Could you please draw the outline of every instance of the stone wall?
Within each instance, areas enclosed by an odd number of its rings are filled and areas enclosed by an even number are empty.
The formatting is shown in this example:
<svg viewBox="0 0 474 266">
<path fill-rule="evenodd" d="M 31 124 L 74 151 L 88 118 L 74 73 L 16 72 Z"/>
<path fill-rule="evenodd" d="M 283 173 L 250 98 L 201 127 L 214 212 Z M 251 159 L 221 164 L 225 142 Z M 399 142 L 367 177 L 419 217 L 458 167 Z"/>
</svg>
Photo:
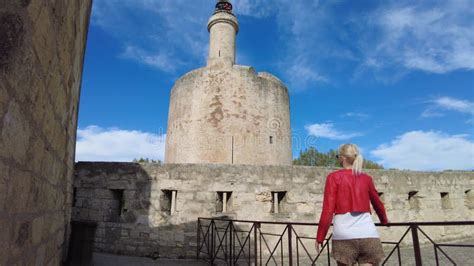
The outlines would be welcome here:
<svg viewBox="0 0 474 266">
<path fill-rule="evenodd" d="M 98 225 L 95 240 L 95 248 L 99 251 L 153 257 L 190 257 L 195 255 L 196 241 L 196 223 L 198 217 L 225 217 L 247 220 L 307 222 L 317 222 L 322 206 L 324 180 L 331 169 L 299 166 L 199 165 L 186 164 L 178 165 L 137 164 L 129 163 L 90 163 L 85 162 L 76 164 L 74 187 L 76 191 L 73 210 L 73 221 L 97 221 Z M 474 185 L 474 172 L 422 172 L 379 170 L 368 171 L 372 176 L 384 202 L 391 222 L 474 220 L 474 211 L 472 189 Z M 468 230 L 464 227 L 452 228 L 437 227 L 424 229 L 432 238 L 447 240 L 472 236 L 472 230 Z M 383 240 L 398 240 L 404 232 L 404 228 L 379 228 Z M 273 211 L 272 192 L 281 192 L 283 196 L 279 205 L 279 214 Z M 226 213 L 222 213 L 222 203 L 218 192 L 230 192 Z M 176 191 L 176 210 L 170 210 L 170 191 Z M 302 229 L 302 234 L 314 237 L 316 228 Z M 375 215 L 373 220 L 378 221 Z"/>
<path fill-rule="evenodd" d="M 33 0 L 0 1 L 0 237 L 0 265 L 59 265 L 67 243 L 72 197 L 72 178 L 73 174 L 78 104 L 87 31 L 91 4 L 91 0 L 52 1 Z"/>
<path fill-rule="evenodd" d="M 201 68 L 190 72 L 177 81 L 171 92 L 167 132 L 167 138 L 165 158 L 165 163 L 208 163 L 231 164 L 274 165 L 292 165 L 289 97 L 287 89 L 282 82 L 270 74 L 266 73 L 256 73 L 252 67 L 236 65 L 230 67 L 224 67 L 217 64 L 210 67 Z"/>
</svg>

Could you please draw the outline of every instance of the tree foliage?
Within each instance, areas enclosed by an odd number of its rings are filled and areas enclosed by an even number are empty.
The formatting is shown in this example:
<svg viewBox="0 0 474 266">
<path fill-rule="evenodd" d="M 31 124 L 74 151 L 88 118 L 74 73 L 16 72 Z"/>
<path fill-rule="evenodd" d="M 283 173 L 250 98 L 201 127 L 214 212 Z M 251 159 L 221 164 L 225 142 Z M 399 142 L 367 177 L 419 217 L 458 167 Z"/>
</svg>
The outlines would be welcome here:
<svg viewBox="0 0 474 266">
<path fill-rule="evenodd" d="M 337 151 L 331 149 L 327 153 L 319 152 L 315 147 L 311 147 L 307 149 L 300 151 L 300 154 L 298 158 L 293 160 L 294 165 L 316 166 L 329 167 L 338 167 L 339 165 L 338 161 L 336 157 Z M 363 169 L 382 169 L 384 167 L 372 161 L 364 159 Z"/>
<path fill-rule="evenodd" d="M 141 156 L 138 160 L 137 158 L 133 159 L 134 164 L 135 163 L 156 163 L 161 164 L 161 161 L 160 160 L 156 160 L 147 158 L 143 158 Z"/>
</svg>

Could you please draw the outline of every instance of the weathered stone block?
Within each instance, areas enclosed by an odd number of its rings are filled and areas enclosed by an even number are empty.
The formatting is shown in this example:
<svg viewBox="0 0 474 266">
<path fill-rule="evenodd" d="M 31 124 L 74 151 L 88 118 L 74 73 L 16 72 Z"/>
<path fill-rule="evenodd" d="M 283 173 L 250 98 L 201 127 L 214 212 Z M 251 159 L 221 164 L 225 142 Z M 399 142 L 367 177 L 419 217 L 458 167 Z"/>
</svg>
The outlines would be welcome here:
<svg viewBox="0 0 474 266">
<path fill-rule="evenodd" d="M 12 222 L 8 219 L 0 218 L 0 228 L 6 232 L 7 232 L 3 237 L 2 241 L 0 241 L 0 264 L 5 266 L 5 262 L 8 257 L 9 257 L 11 250 L 10 251 L 11 245 L 11 234 Z"/>
<path fill-rule="evenodd" d="M 6 86 L 3 80 L 0 80 L 0 121 L 3 121 L 3 117 L 6 112 L 7 112 L 8 100 L 10 97 L 7 90 Z M 0 131 L 1 129 L 3 125 L 0 125 Z"/>
<path fill-rule="evenodd" d="M 129 180 L 107 180 L 107 188 L 112 189 L 125 189 L 125 188 L 129 189 L 133 189 L 135 188 L 131 186 L 133 186 Z M 102 182 L 106 180 L 106 178 L 107 177 L 103 176 L 101 181 L 99 182 Z"/>
<path fill-rule="evenodd" d="M 54 28 L 52 26 L 51 16 L 49 8 L 42 8 L 35 22 L 32 37 L 33 41 L 33 45 L 40 62 L 42 69 L 45 74 L 49 74 L 48 72 L 51 66 L 53 66 L 58 63 L 53 60 L 56 60 L 56 49 L 55 36 L 53 32 Z"/>
<path fill-rule="evenodd" d="M 255 199 L 258 201 L 267 202 L 273 201 L 272 200 L 272 196 L 270 191 L 265 191 L 267 192 L 262 192 L 256 193 Z"/>
<path fill-rule="evenodd" d="M 103 221 L 103 213 L 99 210 L 89 210 L 89 212 L 88 219 L 92 221 Z"/>
<path fill-rule="evenodd" d="M 0 152 L 4 157 L 11 157 L 20 162 L 24 161 L 26 158 L 27 151 L 31 134 L 31 129 L 29 124 L 23 122 L 27 120 L 26 119 L 25 115 L 17 102 L 11 101 L 8 106 L 8 112 L 4 115 L 2 123 L 2 137 L 0 140 L 2 143 L 3 148 Z"/>
<path fill-rule="evenodd" d="M 26 210 L 28 203 L 28 198 L 32 180 L 31 175 L 27 172 L 14 169 L 10 169 L 10 175 L 11 173 L 7 198 L 6 203 L 7 203 L 6 208 L 9 212 L 16 213 L 22 212 Z"/>
<path fill-rule="evenodd" d="M 17 257 L 21 255 L 23 250 L 23 249 L 28 248 L 31 244 L 31 222 L 29 221 L 22 221 L 22 222 L 14 224 L 13 224 L 11 233 L 10 254 L 11 257 Z"/>
<path fill-rule="evenodd" d="M 44 215 L 33 220 L 32 225 L 32 241 L 33 245 L 36 245 L 40 243 L 42 239 L 44 230 L 44 224 L 45 220 L 44 219 Z"/>
<path fill-rule="evenodd" d="M 45 265 L 46 253 L 46 246 L 44 245 L 40 245 L 42 246 L 39 246 L 36 252 L 35 258 L 33 260 L 36 264 L 37 265 Z"/>
<path fill-rule="evenodd" d="M 39 17 L 40 12 L 44 5 L 43 4 L 41 0 L 31 0 L 27 5 L 27 11 L 29 16 L 32 21 L 37 21 L 38 15 Z"/>
<path fill-rule="evenodd" d="M 0 211 L 4 211 L 6 207 L 7 198 L 8 194 L 8 185 L 10 181 L 10 176 L 9 167 L 6 165 L 1 161 L 0 162 L 0 207 Z"/>
</svg>

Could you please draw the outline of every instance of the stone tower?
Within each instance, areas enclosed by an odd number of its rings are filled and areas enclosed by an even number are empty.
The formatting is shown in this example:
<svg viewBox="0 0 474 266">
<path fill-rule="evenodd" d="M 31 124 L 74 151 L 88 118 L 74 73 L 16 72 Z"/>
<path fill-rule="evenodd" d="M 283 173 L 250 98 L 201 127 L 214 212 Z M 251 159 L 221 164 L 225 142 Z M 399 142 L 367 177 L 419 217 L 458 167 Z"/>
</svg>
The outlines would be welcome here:
<svg viewBox="0 0 474 266">
<path fill-rule="evenodd" d="M 235 51 L 236 35 L 239 30 L 239 23 L 232 11 L 231 2 L 224 0 L 219 0 L 216 5 L 214 13 L 209 19 L 208 28 L 210 35 L 209 55 L 206 67 L 193 70 L 177 80 L 171 92 L 166 143 L 165 163 L 206 163 L 229 164 L 274 165 L 291 165 L 292 161 L 289 98 L 286 86 L 275 76 L 264 72 L 256 73 L 252 67 L 235 64 Z"/>
</svg>

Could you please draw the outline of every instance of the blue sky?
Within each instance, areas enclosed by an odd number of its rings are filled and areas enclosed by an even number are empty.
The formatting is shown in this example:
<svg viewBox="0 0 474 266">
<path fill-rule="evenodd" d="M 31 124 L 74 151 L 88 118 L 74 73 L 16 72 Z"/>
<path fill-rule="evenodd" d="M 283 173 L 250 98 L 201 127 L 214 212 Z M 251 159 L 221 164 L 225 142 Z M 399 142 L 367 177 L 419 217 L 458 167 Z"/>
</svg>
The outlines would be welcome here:
<svg viewBox="0 0 474 266">
<path fill-rule="evenodd" d="M 312 146 L 322 151 L 336 148 L 343 143 L 351 142 L 360 145 L 365 157 L 380 163 L 389 168 L 421 170 L 474 169 L 474 30 L 474 1 L 465 0 L 437 1 L 327 1 L 305 0 L 233 0 L 234 10 L 239 19 L 240 31 L 237 37 L 237 64 L 254 66 L 257 71 L 265 71 L 273 73 L 286 83 L 290 92 L 292 130 L 296 140 L 293 144 L 293 153 L 296 157 L 300 150 Z M 207 21 L 213 10 L 215 0 L 94 0 L 87 45 L 80 104 L 76 160 L 127 161 L 140 157 L 163 159 L 167 120 L 169 94 L 175 80 L 188 71 L 205 65 L 208 46 Z"/>
</svg>

